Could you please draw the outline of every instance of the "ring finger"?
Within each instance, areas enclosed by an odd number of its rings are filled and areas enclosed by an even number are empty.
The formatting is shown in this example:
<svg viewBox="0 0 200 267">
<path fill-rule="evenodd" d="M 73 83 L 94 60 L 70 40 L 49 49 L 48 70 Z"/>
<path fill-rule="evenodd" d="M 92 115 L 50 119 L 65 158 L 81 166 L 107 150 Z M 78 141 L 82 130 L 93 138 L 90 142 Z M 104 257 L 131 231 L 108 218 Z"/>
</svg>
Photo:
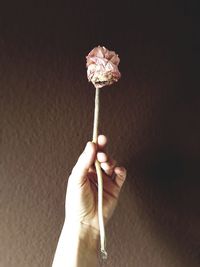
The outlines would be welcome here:
<svg viewBox="0 0 200 267">
<path fill-rule="evenodd" d="M 112 176 L 114 169 L 116 165 L 116 161 L 112 159 L 110 159 L 110 160 L 106 162 L 102 162 L 101 165 L 101 167 L 106 175 L 111 176 Z"/>
</svg>

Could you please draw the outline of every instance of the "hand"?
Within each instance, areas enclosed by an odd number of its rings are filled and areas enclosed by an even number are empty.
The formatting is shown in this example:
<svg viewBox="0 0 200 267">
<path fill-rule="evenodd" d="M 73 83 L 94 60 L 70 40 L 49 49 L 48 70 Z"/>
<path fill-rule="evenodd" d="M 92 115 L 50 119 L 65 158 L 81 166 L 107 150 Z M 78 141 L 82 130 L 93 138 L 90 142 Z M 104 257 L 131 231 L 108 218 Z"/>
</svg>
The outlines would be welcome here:
<svg viewBox="0 0 200 267">
<path fill-rule="evenodd" d="M 103 171 L 103 207 L 104 221 L 106 224 L 112 215 L 118 201 L 120 190 L 126 178 L 126 170 L 122 167 L 116 167 L 116 161 L 109 158 L 105 151 L 105 147 L 108 139 L 103 135 L 98 136 L 98 145 L 88 141 L 85 149 L 79 158 L 73 169 L 68 181 L 68 184 L 66 198 L 66 219 L 67 223 L 72 225 L 83 224 L 92 228 L 99 233 L 98 216 L 98 199 L 97 176 L 94 167 L 94 163 L 97 157 Z M 113 181 L 112 177 L 115 177 Z"/>
</svg>

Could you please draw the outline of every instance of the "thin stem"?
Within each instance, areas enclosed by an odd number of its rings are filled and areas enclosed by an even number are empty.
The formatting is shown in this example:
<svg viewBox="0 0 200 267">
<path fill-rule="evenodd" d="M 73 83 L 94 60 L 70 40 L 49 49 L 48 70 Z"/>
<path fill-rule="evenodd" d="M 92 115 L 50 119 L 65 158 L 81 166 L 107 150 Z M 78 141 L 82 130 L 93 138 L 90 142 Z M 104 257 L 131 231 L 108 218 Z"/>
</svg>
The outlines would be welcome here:
<svg viewBox="0 0 200 267">
<path fill-rule="evenodd" d="M 94 116 L 93 131 L 93 142 L 96 143 L 97 143 L 98 134 L 98 130 L 99 114 L 99 103 L 100 105 L 99 101 L 100 103 L 99 99 L 100 89 L 96 87 L 95 96 L 95 105 Z"/>
<path fill-rule="evenodd" d="M 101 253 L 103 259 L 107 259 L 106 244 L 105 229 L 104 225 L 103 210 L 103 186 L 102 171 L 100 165 L 100 164 L 97 159 L 95 162 L 96 171 L 98 180 L 98 217 L 100 233 L 100 237 Z M 97 144 L 98 132 L 99 112 L 99 92 L 100 92 L 99 88 L 96 87 L 95 98 L 95 106 L 94 115 L 93 134 L 93 142 Z"/>
</svg>

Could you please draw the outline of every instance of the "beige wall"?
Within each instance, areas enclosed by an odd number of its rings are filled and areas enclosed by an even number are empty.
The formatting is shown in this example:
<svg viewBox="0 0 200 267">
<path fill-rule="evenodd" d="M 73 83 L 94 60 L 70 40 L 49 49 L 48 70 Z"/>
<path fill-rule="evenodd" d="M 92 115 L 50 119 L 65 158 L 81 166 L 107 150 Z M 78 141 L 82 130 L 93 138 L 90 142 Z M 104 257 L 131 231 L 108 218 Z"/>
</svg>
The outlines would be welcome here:
<svg viewBox="0 0 200 267">
<path fill-rule="evenodd" d="M 24 2 L 1 8 L 0 39 L 0 72 L 1 124 L 0 207 L 0 267 L 46 267 L 50 266 L 64 218 L 64 199 L 68 175 L 86 141 L 91 138 L 94 100 L 94 88 L 86 81 L 85 55 L 95 45 L 102 44 L 117 51 L 121 58 L 122 79 L 118 84 L 101 90 L 101 106 L 100 131 L 109 137 L 109 153 L 128 169 L 127 181 L 123 189 L 117 210 L 107 229 L 109 259 L 105 265 L 111 267 L 199 267 L 200 259 L 199 160 L 200 156 L 199 127 L 199 96 L 194 63 L 196 40 L 191 36 L 196 27 L 178 9 L 164 6 L 157 11 L 152 5 L 144 9 L 142 4 L 131 9 L 128 4 L 115 8 L 87 2 L 83 5 L 55 6 L 49 2 L 48 7 Z"/>
</svg>

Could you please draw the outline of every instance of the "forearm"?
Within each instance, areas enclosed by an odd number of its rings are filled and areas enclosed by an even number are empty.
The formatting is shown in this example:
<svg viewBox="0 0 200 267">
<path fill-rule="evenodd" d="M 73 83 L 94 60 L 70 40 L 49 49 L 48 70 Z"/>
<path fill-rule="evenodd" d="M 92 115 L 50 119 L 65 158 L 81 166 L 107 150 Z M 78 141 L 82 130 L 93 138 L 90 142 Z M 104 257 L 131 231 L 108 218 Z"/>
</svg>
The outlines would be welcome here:
<svg viewBox="0 0 200 267">
<path fill-rule="evenodd" d="M 97 255 L 99 238 L 99 234 L 92 229 L 87 226 L 82 224 L 77 225 L 70 225 L 69 223 L 65 222 L 60 236 L 55 255 L 52 267 L 93 267 L 97 266 Z"/>
</svg>

